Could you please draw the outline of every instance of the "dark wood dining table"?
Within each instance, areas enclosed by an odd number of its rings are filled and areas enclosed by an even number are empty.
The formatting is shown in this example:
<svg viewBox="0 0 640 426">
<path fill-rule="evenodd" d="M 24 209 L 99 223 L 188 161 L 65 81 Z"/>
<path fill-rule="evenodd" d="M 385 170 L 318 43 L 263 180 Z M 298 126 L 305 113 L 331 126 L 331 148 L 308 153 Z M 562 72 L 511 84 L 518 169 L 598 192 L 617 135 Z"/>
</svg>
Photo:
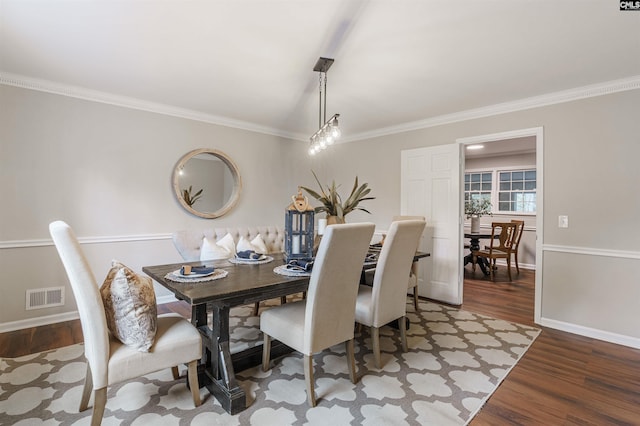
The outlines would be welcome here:
<svg viewBox="0 0 640 426">
<path fill-rule="evenodd" d="M 464 261 L 464 267 L 468 264 L 473 262 L 473 254 L 479 250 L 480 250 L 480 239 L 491 239 L 492 237 L 497 238 L 500 236 L 498 235 L 493 236 L 491 232 L 465 232 L 464 235 L 465 238 L 469 238 L 470 242 L 469 247 L 470 252 L 465 256 Z M 476 256 L 476 262 L 484 274 L 485 275 L 489 275 L 490 273 L 489 269 L 490 267 L 489 261 L 483 256 Z"/>
<path fill-rule="evenodd" d="M 172 292 L 177 299 L 186 301 L 191 305 L 192 313 L 191 322 L 200 332 L 203 342 L 203 356 L 199 365 L 199 380 L 218 400 L 226 411 L 231 414 L 236 414 L 248 407 L 245 391 L 238 383 L 235 376 L 235 371 L 240 371 L 260 364 L 262 359 L 262 344 L 232 354 L 230 346 L 230 308 L 303 292 L 308 288 L 309 276 L 287 276 L 274 273 L 274 267 L 285 264 L 282 254 L 273 254 L 273 262 L 256 264 L 238 264 L 223 260 L 200 262 L 188 262 L 142 267 L 143 271 L 158 283 Z M 166 278 L 167 274 L 180 269 L 184 265 L 199 266 L 203 264 L 226 270 L 228 275 L 221 279 L 202 282 L 177 282 Z M 292 349 L 275 340 L 271 346 L 271 359 L 290 353 Z M 363 269 L 375 266 L 376 259 L 363 263 Z M 414 261 L 430 255 L 427 253 L 417 252 Z M 208 313 L 212 313 L 212 323 L 208 325 Z"/>
</svg>

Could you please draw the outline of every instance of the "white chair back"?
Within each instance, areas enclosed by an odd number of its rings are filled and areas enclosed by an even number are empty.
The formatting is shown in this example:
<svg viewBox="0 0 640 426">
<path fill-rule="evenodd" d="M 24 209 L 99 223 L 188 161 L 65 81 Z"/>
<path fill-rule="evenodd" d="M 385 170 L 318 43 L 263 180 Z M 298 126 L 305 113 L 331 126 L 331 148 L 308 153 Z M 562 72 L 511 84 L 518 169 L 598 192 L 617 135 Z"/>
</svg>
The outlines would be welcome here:
<svg viewBox="0 0 640 426">
<path fill-rule="evenodd" d="M 379 327 L 406 314 L 406 293 L 407 281 L 417 246 L 426 224 L 425 220 L 405 220 L 392 222 L 379 256 L 373 283 L 371 306 L 373 310 L 373 326 Z"/>
<path fill-rule="evenodd" d="M 359 279 L 364 261 L 375 227 L 373 223 L 329 225 L 322 238 L 315 261 L 307 293 L 305 321 L 304 353 L 313 353 L 354 338 L 355 308 Z"/>
<path fill-rule="evenodd" d="M 50 224 L 49 228 L 52 238 L 65 269 L 75 297 L 81 323 L 84 338 L 85 354 L 91 370 L 94 388 L 101 388 L 107 386 L 108 378 L 108 362 L 110 351 L 108 332 L 104 308 L 97 283 L 93 273 L 72 229 L 64 221 L 57 221 Z"/>
</svg>

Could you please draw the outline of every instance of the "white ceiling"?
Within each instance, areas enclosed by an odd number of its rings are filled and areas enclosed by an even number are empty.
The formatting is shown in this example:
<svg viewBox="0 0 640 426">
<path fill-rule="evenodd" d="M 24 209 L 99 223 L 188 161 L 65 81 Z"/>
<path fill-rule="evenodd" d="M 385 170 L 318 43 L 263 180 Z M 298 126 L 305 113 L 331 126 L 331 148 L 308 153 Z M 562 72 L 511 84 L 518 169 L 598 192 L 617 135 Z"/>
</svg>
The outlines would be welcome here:
<svg viewBox="0 0 640 426">
<path fill-rule="evenodd" d="M 209 121 L 306 140 L 318 127 L 318 75 L 312 69 L 319 56 L 336 58 L 328 74 L 328 115 L 340 112 L 343 134 L 352 139 L 408 128 L 427 119 L 601 83 L 640 76 L 640 12 L 621 12 L 616 0 L 368 0 L 227 0 L 223 1 L 83 0 L 0 0 L 0 81 L 38 81 L 31 86 L 66 88 L 58 91 L 140 105 L 157 105 Z"/>
</svg>

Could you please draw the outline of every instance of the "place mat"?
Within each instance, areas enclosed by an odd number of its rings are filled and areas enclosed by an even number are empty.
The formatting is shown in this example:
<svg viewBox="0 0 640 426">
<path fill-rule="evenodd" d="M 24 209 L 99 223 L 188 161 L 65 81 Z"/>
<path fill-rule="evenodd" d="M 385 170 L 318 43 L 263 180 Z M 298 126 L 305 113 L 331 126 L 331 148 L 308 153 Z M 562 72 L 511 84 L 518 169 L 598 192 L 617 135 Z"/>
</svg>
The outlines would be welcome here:
<svg viewBox="0 0 640 426">
<path fill-rule="evenodd" d="M 287 269 L 287 265 L 280 265 L 272 269 L 274 273 L 286 276 L 291 276 L 302 277 L 311 276 L 311 272 L 302 271 L 298 271 L 290 269 Z"/>
<path fill-rule="evenodd" d="M 179 270 L 174 271 L 166 274 L 164 278 L 174 282 L 187 283 L 205 282 L 220 279 L 225 277 L 229 274 L 226 270 L 222 269 L 217 269 L 211 274 L 206 276 L 190 278 L 182 276 Z"/>
<path fill-rule="evenodd" d="M 274 260 L 274 258 L 270 256 L 264 256 L 264 258 L 260 259 L 249 259 L 233 257 L 228 259 L 229 263 L 236 264 L 265 264 L 270 262 Z"/>
</svg>

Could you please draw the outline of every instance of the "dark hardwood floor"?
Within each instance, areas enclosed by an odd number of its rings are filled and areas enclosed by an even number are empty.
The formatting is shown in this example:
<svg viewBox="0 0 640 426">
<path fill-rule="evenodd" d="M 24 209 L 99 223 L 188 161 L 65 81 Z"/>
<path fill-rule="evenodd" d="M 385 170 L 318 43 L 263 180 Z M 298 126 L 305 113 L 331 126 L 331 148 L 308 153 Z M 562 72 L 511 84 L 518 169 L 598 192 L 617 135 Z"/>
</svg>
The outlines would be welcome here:
<svg viewBox="0 0 640 426">
<path fill-rule="evenodd" d="M 474 426 L 512 424 L 569 425 L 640 425 L 640 350 L 630 348 L 543 327 L 542 332 L 521 360 L 514 368 L 470 424 Z M 534 325 L 534 272 L 523 270 L 516 276 L 511 284 L 507 280 L 505 268 L 500 268 L 495 283 L 484 277 L 480 271 L 473 274 L 468 265 L 465 275 L 463 309 L 523 324 Z"/>
<path fill-rule="evenodd" d="M 476 417 L 472 420 L 471 425 L 535 424 L 548 425 L 640 425 L 640 350 L 625 347 L 550 329 L 543 328 L 541 334 L 499 387 Z M 465 277 L 463 309 L 503 319 L 533 326 L 534 287 L 535 273 L 523 269 L 509 284 L 503 267 L 499 269 L 495 283 L 484 277 L 479 270 L 474 275 L 468 265 Z M 47 326 L 0 334 L 0 357 L 14 357 L 82 342 L 82 333 L 78 320 Z M 177 302 L 159 306 L 159 313 L 176 312 L 186 317 L 191 314 L 187 303 Z"/>
</svg>

